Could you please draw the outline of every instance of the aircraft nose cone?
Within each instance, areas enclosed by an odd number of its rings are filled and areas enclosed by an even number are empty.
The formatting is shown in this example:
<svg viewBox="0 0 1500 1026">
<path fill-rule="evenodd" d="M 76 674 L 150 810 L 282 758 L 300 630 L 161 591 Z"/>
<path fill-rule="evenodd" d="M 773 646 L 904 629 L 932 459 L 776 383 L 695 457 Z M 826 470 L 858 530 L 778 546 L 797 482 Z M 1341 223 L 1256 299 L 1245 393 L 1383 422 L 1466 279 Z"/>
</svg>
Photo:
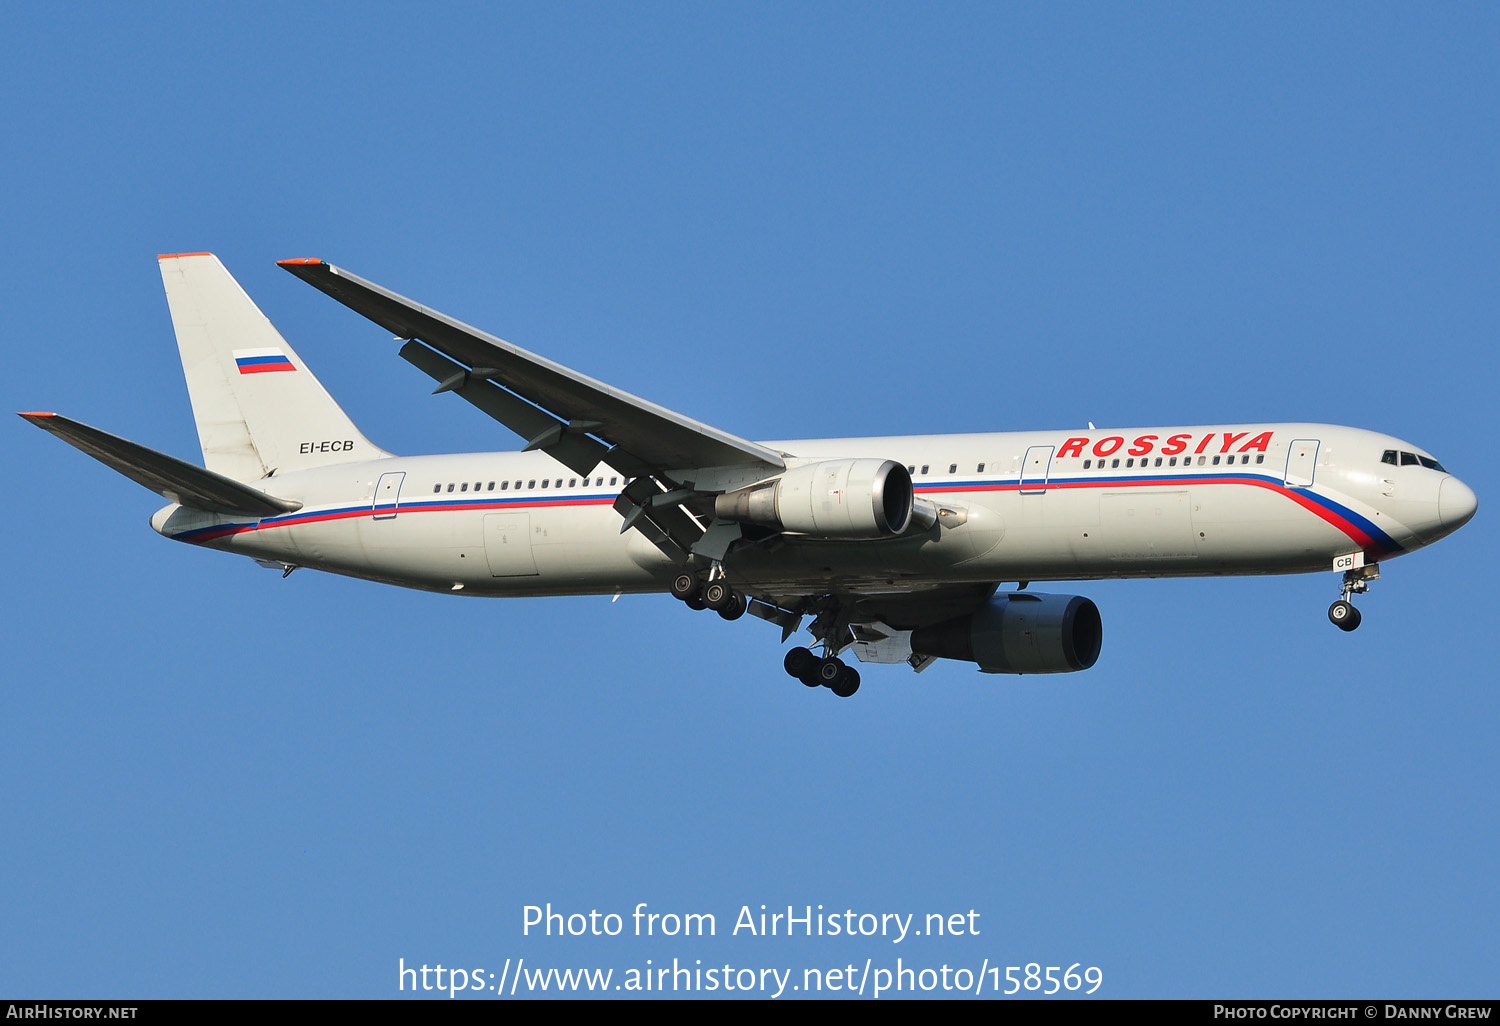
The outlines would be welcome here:
<svg viewBox="0 0 1500 1026">
<path fill-rule="evenodd" d="M 1474 515 L 1477 509 L 1477 498 L 1474 492 L 1460 480 L 1451 476 L 1443 480 L 1439 492 L 1438 511 L 1440 521 L 1444 527 L 1450 530 L 1458 528 L 1469 521 Z"/>
</svg>

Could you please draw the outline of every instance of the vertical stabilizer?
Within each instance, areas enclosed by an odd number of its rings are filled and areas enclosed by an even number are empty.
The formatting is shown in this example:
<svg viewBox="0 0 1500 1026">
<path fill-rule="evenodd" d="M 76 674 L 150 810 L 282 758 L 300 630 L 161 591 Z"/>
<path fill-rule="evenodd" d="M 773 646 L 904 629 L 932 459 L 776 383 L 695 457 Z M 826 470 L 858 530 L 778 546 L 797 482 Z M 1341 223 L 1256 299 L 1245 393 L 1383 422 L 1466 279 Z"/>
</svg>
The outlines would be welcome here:
<svg viewBox="0 0 1500 1026">
<path fill-rule="evenodd" d="M 160 256 L 159 261 L 206 468 L 240 481 L 256 481 L 272 473 L 381 458 L 390 455 L 367 440 L 214 254 L 199 253 Z"/>
</svg>

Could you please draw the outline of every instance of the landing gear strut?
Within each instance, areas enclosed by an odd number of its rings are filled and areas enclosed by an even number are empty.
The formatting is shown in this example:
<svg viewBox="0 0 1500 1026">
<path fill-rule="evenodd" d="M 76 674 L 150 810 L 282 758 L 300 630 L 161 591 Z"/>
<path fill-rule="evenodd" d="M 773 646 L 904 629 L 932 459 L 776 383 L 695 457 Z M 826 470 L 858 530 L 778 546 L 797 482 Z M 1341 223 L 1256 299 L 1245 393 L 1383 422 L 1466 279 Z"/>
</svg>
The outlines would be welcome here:
<svg viewBox="0 0 1500 1026">
<path fill-rule="evenodd" d="M 1344 573 L 1341 599 L 1335 602 L 1329 607 L 1328 616 L 1331 622 L 1345 632 L 1353 631 L 1360 625 L 1362 617 L 1359 611 L 1350 600 L 1352 595 L 1366 592 L 1371 581 L 1379 578 L 1378 566 L 1373 564 L 1349 570 Z"/>
</svg>

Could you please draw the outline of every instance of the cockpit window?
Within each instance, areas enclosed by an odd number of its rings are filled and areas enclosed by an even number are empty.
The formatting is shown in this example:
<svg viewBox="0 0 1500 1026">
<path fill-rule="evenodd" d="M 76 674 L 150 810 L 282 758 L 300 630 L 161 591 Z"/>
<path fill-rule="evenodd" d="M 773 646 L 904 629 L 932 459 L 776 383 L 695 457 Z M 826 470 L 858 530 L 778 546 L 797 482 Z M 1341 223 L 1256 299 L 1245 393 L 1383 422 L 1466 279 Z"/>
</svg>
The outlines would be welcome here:
<svg viewBox="0 0 1500 1026">
<path fill-rule="evenodd" d="M 1405 451 L 1385 450 L 1382 456 L 1382 463 L 1392 465 L 1398 465 L 1398 456 L 1400 466 L 1418 466 L 1444 473 L 1448 473 L 1438 461 L 1427 456 Z"/>
</svg>

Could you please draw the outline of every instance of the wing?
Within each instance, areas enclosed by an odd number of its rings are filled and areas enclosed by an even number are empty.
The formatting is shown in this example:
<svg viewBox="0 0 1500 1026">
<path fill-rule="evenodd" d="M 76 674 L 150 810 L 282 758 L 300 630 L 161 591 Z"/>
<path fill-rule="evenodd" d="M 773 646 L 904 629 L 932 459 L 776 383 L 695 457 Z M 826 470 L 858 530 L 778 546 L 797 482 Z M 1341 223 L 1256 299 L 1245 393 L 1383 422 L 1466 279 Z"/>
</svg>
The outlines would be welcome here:
<svg viewBox="0 0 1500 1026">
<path fill-rule="evenodd" d="M 697 487 L 707 476 L 712 480 L 737 479 L 742 485 L 785 469 L 781 454 L 614 388 L 421 305 L 318 259 L 280 260 L 280 266 L 406 341 L 399 355 L 440 383 L 435 392 L 453 391 L 527 440 L 526 450 L 540 450 L 584 476 L 603 462 L 632 480 L 613 505 L 623 518 L 622 532 L 634 527 L 673 560 L 682 560 L 705 535 L 706 523 L 691 511 L 695 502 L 719 489 Z"/>
<path fill-rule="evenodd" d="M 587 466 L 568 463 L 585 474 L 601 460 L 625 473 L 648 471 L 678 478 L 700 468 L 762 466 L 768 473 L 784 469 L 784 461 L 776 452 L 621 391 L 421 305 L 320 260 L 286 260 L 280 266 L 401 338 L 422 342 L 404 347 L 401 355 L 441 382 L 440 389 L 456 391 L 527 440 L 530 448 L 544 449 L 561 459 L 564 453 L 586 461 L 594 451 L 602 454 Z M 595 448 L 573 444 L 574 454 L 566 443 L 591 436 L 606 444 Z M 494 390 L 474 386 L 488 383 Z"/>
<path fill-rule="evenodd" d="M 56 414 L 38 412 L 20 414 L 24 419 L 53 434 L 125 476 L 174 502 L 208 512 L 262 517 L 301 509 L 301 503 L 276 497 L 224 476 Z"/>
</svg>

